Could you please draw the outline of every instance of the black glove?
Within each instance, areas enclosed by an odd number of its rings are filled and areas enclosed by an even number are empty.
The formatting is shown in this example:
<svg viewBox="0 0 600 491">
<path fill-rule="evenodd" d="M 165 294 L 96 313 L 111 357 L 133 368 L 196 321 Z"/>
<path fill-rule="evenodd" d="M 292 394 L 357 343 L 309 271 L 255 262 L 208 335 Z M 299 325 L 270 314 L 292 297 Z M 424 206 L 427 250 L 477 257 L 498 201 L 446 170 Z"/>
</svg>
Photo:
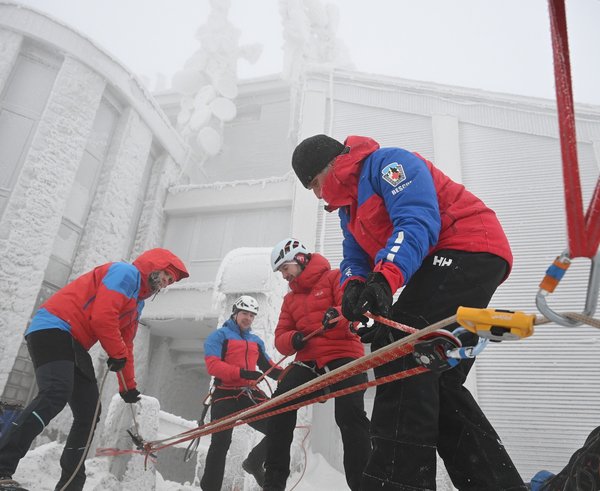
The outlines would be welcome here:
<svg viewBox="0 0 600 491">
<path fill-rule="evenodd" d="M 375 337 L 376 331 L 376 326 L 375 325 L 371 326 L 364 326 L 360 327 L 356 330 L 356 334 L 360 337 L 360 341 L 365 344 L 371 343 Z"/>
<path fill-rule="evenodd" d="M 338 321 L 336 320 L 332 322 L 333 319 L 337 319 L 340 315 L 339 311 L 333 307 L 329 307 L 325 313 L 322 320 L 323 330 L 328 330 L 333 328 L 337 325 Z"/>
<path fill-rule="evenodd" d="M 107 365 L 108 365 L 110 371 L 117 372 L 123 369 L 126 364 L 127 360 L 127 358 L 114 358 L 110 357 L 107 361 Z"/>
<path fill-rule="evenodd" d="M 283 372 L 283 370 L 278 368 L 273 368 L 267 375 L 267 376 L 276 381 L 277 381 Z"/>
<path fill-rule="evenodd" d="M 257 380 L 262 377 L 262 373 L 258 371 L 248 370 L 240 368 L 240 377 L 247 380 Z"/>
<path fill-rule="evenodd" d="M 342 313 L 347 320 L 354 321 L 366 322 L 366 318 L 361 315 L 355 315 L 354 311 L 357 305 L 359 298 L 365 287 L 365 282 L 361 280 L 356 279 L 348 281 L 345 287 L 342 299 Z"/>
<path fill-rule="evenodd" d="M 136 389 L 130 389 L 119 393 L 121 397 L 126 403 L 130 403 L 131 404 L 137 402 L 141 399 L 140 395 L 141 395 L 139 391 Z"/>
<path fill-rule="evenodd" d="M 300 351 L 302 349 L 306 346 L 306 341 L 304 340 L 304 336 L 301 332 L 297 332 L 292 336 L 291 343 L 293 347 L 296 351 Z"/>
<path fill-rule="evenodd" d="M 355 307 L 354 313 L 357 317 L 368 311 L 375 315 L 380 315 L 388 318 L 393 300 L 393 295 L 390 287 L 386 279 L 382 273 L 377 272 L 375 273 L 370 273 L 368 277 L 365 285 L 359 297 Z"/>
</svg>

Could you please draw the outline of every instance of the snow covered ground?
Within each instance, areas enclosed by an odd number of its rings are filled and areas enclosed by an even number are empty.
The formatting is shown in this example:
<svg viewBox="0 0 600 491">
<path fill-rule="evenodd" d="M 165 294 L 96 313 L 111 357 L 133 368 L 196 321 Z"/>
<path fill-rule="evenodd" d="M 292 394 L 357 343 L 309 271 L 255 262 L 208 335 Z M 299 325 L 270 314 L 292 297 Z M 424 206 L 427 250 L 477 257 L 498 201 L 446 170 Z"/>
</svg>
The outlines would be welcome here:
<svg viewBox="0 0 600 491">
<path fill-rule="evenodd" d="M 53 491 L 60 474 L 59 461 L 63 445 L 55 442 L 42 445 L 31 451 L 22 459 L 14 478 L 31 491 Z M 306 471 L 291 475 L 288 481 L 288 488 L 297 491 L 308 491 L 337 490 L 342 491 L 348 489 L 343 475 L 335 470 L 319 455 L 307 453 Z M 133 482 L 123 484 L 110 474 L 108 468 L 108 459 L 104 457 L 97 457 L 86 460 L 86 467 L 87 479 L 84 491 L 137 491 L 141 489 Z M 157 472 L 156 491 L 199 491 L 201 487 L 164 480 Z M 249 491 L 261 489 L 256 486 L 245 486 L 245 490 Z"/>
</svg>

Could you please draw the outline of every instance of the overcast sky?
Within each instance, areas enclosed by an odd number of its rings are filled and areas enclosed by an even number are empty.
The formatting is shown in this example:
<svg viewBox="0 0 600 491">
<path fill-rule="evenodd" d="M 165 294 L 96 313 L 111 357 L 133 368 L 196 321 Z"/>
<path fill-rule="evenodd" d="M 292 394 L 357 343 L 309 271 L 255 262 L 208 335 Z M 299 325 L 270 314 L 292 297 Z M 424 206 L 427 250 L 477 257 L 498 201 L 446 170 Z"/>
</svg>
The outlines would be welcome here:
<svg viewBox="0 0 600 491">
<path fill-rule="evenodd" d="M 554 98 L 551 46 L 547 0 L 328 0 L 339 7 L 340 22 L 338 35 L 346 45 L 358 70 L 366 72 L 509 93 Z M 125 64 L 131 71 L 150 80 L 153 88 L 158 72 L 166 76 L 168 86 L 172 76 L 199 46 L 194 36 L 196 30 L 206 19 L 209 9 L 209 0 L 22 0 L 27 4 L 47 13 L 87 35 Z M 600 104 L 600 0 L 567 0 L 567 15 L 575 97 L 576 101 Z M 280 73 L 282 68 L 282 36 L 277 0 L 233 0 L 229 18 L 242 32 L 241 42 L 263 44 L 263 54 L 255 65 L 240 60 L 239 75 L 244 78 Z"/>
</svg>

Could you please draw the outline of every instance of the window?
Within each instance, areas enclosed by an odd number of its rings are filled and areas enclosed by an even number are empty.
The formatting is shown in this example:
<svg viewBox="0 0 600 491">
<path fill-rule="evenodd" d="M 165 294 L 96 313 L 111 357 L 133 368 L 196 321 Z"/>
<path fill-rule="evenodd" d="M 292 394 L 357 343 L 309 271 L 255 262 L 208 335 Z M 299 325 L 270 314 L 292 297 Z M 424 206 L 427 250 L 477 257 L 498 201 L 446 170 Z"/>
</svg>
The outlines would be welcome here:
<svg viewBox="0 0 600 491">
<path fill-rule="evenodd" d="M 196 281 L 203 282 L 213 281 L 222 260 L 229 251 L 241 247 L 271 247 L 289 233 L 291 211 L 290 207 L 232 210 L 216 213 L 209 213 L 187 217 L 171 217 L 168 222 L 165 237 L 165 246 L 180 256 L 189 267 L 190 276 Z"/>
<path fill-rule="evenodd" d="M 30 144 L 31 137 L 43 111 L 55 80 L 58 70 L 59 60 L 50 53 L 44 52 L 40 49 L 32 46 L 26 46 L 18 56 L 0 99 L 0 216 L 1 216 L 15 184 Z"/>
<path fill-rule="evenodd" d="M 45 281 L 58 288 L 64 286 L 67 282 L 71 273 L 72 265 L 88 217 L 102 167 L 106 158 L 112 137 L 120 115 L 119 109 L 106 95 L 100 103 L 84 153 L 75 177 L 75 181 L 68 199 L 60 228 L 55 240 L 52 253 L 45 275 Z"/>
</svg>

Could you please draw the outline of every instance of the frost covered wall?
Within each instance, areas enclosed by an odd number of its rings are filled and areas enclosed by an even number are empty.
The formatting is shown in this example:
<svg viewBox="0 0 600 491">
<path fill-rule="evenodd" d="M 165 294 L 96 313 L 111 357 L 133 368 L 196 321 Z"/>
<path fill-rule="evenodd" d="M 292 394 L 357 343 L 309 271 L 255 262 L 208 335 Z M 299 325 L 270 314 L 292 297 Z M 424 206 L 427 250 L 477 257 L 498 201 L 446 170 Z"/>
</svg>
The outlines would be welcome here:
<svg viewBox="0 0 600 491">
<path fill-rule="evenodd" d="M 40 120 L 18 180 L 1 219 L 2 238 L 0 253 L 4 259 L 2 263 L 2 280 L 0 294 L 3 299 L 0 316 L 0 330 L 6 333 L 8 338 L 1 357 L 4 363 L 14 360 L 22 332 L 32 311 L 64 209 L 69 190 L 73 182 L 104 86 L 104 81 L 99 76 L 77 61 L 67 57 L 57 76 L 54 87 Z M 5 383 L 9 367 L 1 366 L 0 383 Z"/>
<path fill-rule="evenodd" d="M 99 264 L 115 260 L 131 260 L 145 249 L 161 246 L 164 233 L 164 201 L 168 187 L 188 181 L 185 171 L 189 150 L 152 97 L 130 72 L 91 41 L 63 24 L 26 7 L 0 1 L 0 159 L 2 170 L 0 181 L 0 249 L 3 259 L 0 265 L 0 332 L 3 338 L 0 348 L 0 394 L 3 399 L 22 403 L 31 397 L 33 374 L 26 350 L 22 348 L 22 334 L 35 307 L 69 280 Z M 150 349 L 149 336 L 142 326 L 136 346 L 139 378 L 144 379 Z"/>
</svg>

